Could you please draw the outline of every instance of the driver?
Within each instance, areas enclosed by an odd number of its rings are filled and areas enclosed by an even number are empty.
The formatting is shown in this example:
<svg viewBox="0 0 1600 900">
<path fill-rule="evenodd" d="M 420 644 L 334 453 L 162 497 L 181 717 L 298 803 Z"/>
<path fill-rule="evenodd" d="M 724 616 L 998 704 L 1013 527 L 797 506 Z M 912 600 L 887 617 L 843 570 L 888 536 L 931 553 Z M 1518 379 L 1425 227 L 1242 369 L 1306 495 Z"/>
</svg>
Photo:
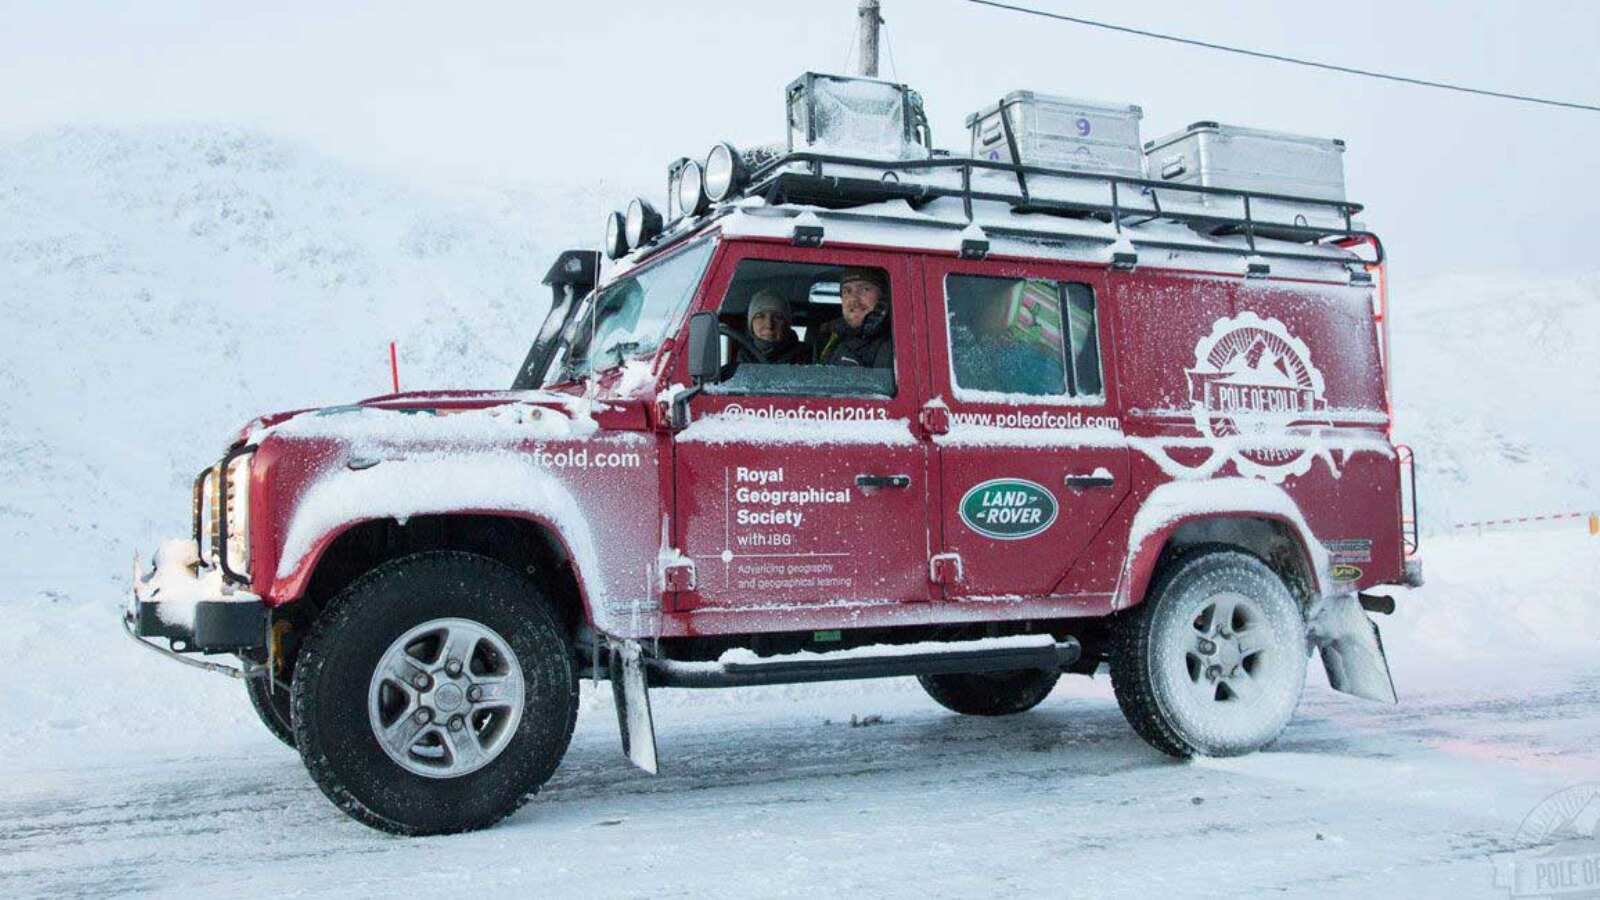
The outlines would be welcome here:
<svg viewBox="0 0 1600 900">
<path fill-rule="evenodd" d="M 886 279 L 880 270 L 860 267 L 846 269 L 840 277 L 841 317 L 816 328 L 817 364 L 879 368 L 893 368 L 893 348 L 889 314 L 890 306 Z"/>
<path fill-rule="evenodd" d="M 761 289 L 754 294 L 747 308 L 747 332 L 752 342 L 765 358 L 765 363 L 784 365 L 811 363 L 811 351 L 800 341 L 792 327 L 792 313 L 789 301 L 772 289 Z M 737 347 L 735 359 L 739 363 L 760 361 L 742 347 Z"/>
</svg>

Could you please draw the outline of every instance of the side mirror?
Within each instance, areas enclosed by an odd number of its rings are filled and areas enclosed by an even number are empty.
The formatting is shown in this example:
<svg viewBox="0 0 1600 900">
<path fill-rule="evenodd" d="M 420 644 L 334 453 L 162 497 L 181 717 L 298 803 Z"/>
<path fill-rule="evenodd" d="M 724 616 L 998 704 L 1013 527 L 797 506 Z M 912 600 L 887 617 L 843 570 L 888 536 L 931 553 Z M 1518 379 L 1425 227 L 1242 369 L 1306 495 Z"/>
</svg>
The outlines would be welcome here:
<svg viewBox="0 0 1600 900">
<path fill-rule="evenodd" d="M 694 384 L 699 385 L 715 379 L 721 371 L 721 350 L 717 315 L 713 312 L 701 312 L 690 316 L 687 347 L 687 364 L 690 377 Z"/>
</svg>

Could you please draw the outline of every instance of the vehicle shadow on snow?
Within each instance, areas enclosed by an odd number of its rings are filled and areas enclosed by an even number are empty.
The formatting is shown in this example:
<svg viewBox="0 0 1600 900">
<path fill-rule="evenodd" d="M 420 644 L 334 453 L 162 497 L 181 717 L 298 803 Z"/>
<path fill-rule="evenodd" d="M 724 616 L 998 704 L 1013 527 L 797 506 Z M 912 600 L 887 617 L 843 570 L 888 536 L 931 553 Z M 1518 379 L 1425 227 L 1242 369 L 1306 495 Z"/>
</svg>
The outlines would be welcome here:
<svg viewBox="0 0 1600 900">
<path fill-rule="evenodd" d="M 614 729 L 592 728 L 575 745 L 540 797 L 512 821 L 535 826 L 551 807 L 621 798 L 676 795 L 700 791 L 748 792 L 751 806 L 774 802 L 773 788 L 793 788 L 798 797 L 826 799 L 831 784 L 872 779 L 936 783 L 944 790 L 967 783 L 989 791 L 997 776 L 1030 780 L 1123 771 L 1173 763 L 1147 746 L 1129 729 L 1115 705 L 1075 698 L 1054 698 L 1030 712 L 1002 718 L 965 717 L 936 708 L 908 709 L 897 703 L 893 712 L 861 714 L 842 720 L 807 714 L 787 721 L 746 724 L 729 721 L 695 727 L 657 720 L 661 773 L 654 777 L 633 768 L 620 754 Z M 614 715 L 610 707 L 586 710 L 586 715 Z"/>
</svg>

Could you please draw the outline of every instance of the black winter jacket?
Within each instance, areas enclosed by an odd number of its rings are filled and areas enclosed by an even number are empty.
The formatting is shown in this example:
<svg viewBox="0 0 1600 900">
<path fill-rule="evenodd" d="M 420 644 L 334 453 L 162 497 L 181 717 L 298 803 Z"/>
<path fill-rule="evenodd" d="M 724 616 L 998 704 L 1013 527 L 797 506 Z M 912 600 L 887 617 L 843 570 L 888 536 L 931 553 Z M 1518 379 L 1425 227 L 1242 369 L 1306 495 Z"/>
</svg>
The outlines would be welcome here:
<svg viewBox="0 0 1600 900">
<path fill-rule="evenodd" d="M 893 354 L 892 331 L 887 313 L 874 310 L 867 318 L 859 329 L 850 327 L 842 317 L 821 325 L 815 332 L 816 361 L 821 364 L 883 368 L 893 368 Z"/>
</svg>

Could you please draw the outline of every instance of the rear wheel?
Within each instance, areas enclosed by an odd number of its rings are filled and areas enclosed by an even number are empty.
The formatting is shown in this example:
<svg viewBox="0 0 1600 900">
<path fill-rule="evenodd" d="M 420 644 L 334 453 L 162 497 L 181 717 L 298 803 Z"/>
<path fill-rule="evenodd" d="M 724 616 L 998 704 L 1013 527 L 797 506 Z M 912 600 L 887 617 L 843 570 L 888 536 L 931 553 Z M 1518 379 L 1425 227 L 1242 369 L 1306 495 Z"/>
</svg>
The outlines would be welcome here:
<svg viewBox="0 0 1600 900">
<path fill-rule="evenodd" d="M 289 687 L 282 685 L 273 686 L 267 677 L 245 678 L 246 690 L 252 706 L 263 724 L 274 736 L 291 748 L 296 748 L 294 732 L 291 723 L 291 701 Z"/>
<path fill-rule="evenodd" d="M 1177 757 L 1242 755 L 1259 749 L 1275 739 L 1291 720 L 1303 690 L 1307 661 L 1306 633 L 1299 603 L 1273 569 L 1249 553 L 1210 547 L 1179 558 L 1161 574 L 1145 602 L 1117 623 L 1110 669 L 1114 690 L 1123 713 L 1136 732 L 1158 750 Z"/>
<path fill-rule="evenodd" d="M 1040 670 L 1017 670 L 1007 672 L 919 676 L 919 681 L 931 698 L 946 708 L 965 715 L 1000 716 L 1023 712 L 1036 706 L 1048 696 L 1060 678 L 1060 673 Z"/>
<path fill-rule="evenodd" d="M 497 561 L 467 553 L 437 552 L 413 555 L 385 564 L 352 584 L 333 602 L 303 646 L 293 682 L 294 723 L 303 759 L 321 790 L 350 816 L 375 828 L 401 834 L 443 834 L 489 827 L 520 807 L 553 773 L 570 742 L 578 705 L 578 676 L 572 653 L 556 618 L 533 581 Z"/>
</svg>

